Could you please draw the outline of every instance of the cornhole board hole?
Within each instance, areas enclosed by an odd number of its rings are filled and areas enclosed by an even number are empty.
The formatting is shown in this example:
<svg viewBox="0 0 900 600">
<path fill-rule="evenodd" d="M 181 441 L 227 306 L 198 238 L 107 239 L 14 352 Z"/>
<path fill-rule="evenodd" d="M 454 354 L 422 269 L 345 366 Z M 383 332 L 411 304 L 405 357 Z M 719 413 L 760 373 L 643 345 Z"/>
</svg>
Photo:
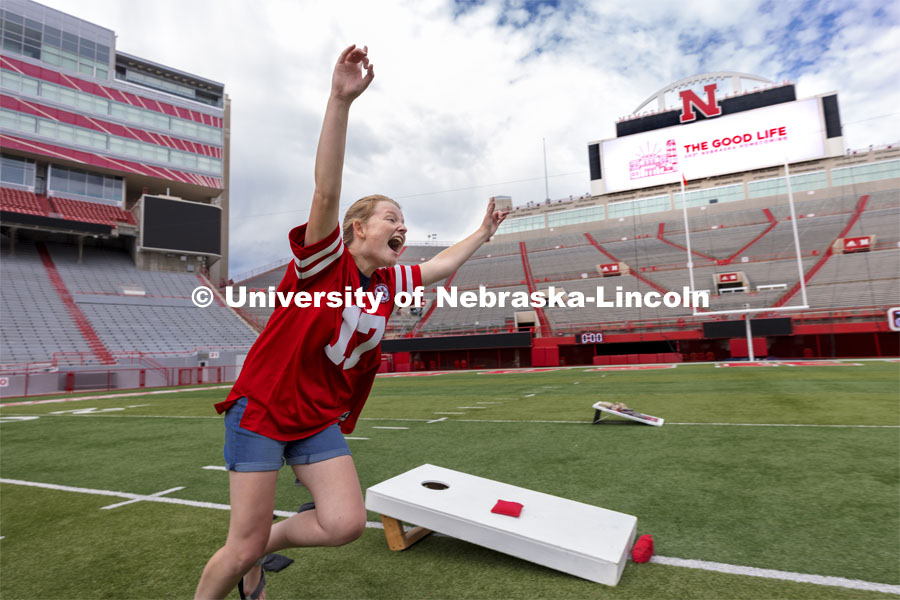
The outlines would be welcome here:
<svg viewBox="0 0 900 600">
<path fill-rule="evenodd" d="M 601 402 L 594 403 L 593 407 L 595 411 L 593 423 L 596 424 L 604 421 L 607 416 L 613 415 L 641 423 L 654 426 L 661 427 L 664 423 L 664 419 L 662 418 L 639 413 L 630 409 L 623 411 L 615 410 L 607 407 L 601 406 Z"/>
<path fill-rule="evenodd" d="M 635 537 L 637 517 L 429 464 L 425 464 L 368 488 L 365 501 L 367 509 L 381 514 L 389 547 L 393 550 L 402 550 L 434 531 L 592 581 L 613 586 L 618 583 Z M 524 505 L 518 518 L 490 512 L 499 499 Z M 419 526 L 404 532 L 401 521 Z"/>
</svg>

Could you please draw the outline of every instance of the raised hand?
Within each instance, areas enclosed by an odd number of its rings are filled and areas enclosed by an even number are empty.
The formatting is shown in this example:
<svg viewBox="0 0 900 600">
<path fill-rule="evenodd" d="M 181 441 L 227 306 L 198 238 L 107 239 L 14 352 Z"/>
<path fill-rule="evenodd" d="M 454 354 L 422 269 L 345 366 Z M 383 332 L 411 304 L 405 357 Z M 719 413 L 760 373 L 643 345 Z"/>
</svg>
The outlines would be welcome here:
<svg viewBox="0 0 900 600">
<path fill-rule="evenodd" d="M 509 211 L 505 211 L 495 210 L 495 203 L 493 199 L 490 199 L 485 216 L 481 228 L 487 232 L 488 238 L 494 235 L 500 225 L 509 213 Z"/>
<path fill-rule="evenodd" d="M 355 44 L 345 49 L 341 54 L 334 69 L 331 93 L 333 97 L 347 102 L 351 102 L 365 91 L 374 78 L 373 65 L 369 63 L 367 46 L 358 49 Z"/>
</svg>

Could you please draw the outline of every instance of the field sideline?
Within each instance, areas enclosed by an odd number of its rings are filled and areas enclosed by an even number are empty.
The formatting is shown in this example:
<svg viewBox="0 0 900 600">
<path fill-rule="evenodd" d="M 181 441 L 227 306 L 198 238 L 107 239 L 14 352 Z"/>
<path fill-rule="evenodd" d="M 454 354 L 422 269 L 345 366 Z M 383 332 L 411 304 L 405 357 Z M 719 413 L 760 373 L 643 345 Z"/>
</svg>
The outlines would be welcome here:
<svg viewBox="0 0 900 600">
<path fill-rule="evenodd" d="M 897 362 L 860 361 L 846 366 L 719 368 L 712 364 L 688 364 L 672 369 L 602 372 L 585 368 L 510 374 L 449 373 L 429 376 L 379 378 L 356 430 L 349 437 L 363 489 L 426 462 L 636 515 L 639 533 L 655 537 L 658 563 L 626 566 L 620 585 L 608 588 L 444 536 L 430 536 L 405 553 L 390 553 L 373 512 L 363 538 L 342 548 L 285 550 L 296 563 L 268 578 L 270 598 L 871 598 L 900 596 L 900 407 Z M 227 391 L 211 388 L 140 395 L 86 393 L 78 401 L 4 405 L 0 409 L 0 596 L 7 598 L 188 598 L 208 556 L 222 543 L 227 529 L 227 474 L 221 468 L 222 421 L 211 408 Z M 624 401 L 635 409 L 667 419 L 662 428 L 623 424 L 591 425 L 593 401 Z M 311 498 L 282 470 L 275 507 L 284 516 Z M 778 579 L 784 572 L 820 577 L 823 585 Z M 709 565 L 701 562 L 738 567 L 733 573 L 712 572 Z"/>
</svg>

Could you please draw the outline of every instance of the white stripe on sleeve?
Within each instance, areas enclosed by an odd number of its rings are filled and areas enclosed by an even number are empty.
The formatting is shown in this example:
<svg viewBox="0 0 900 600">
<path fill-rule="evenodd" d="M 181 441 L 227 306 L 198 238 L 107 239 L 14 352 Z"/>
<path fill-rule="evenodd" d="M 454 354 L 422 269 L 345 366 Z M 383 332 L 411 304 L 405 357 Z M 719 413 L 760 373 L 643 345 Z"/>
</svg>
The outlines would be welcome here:
<svg viewBox="0 0 900 600">
<path fill-rule="evenodd" d="M 411 295 L 414 291 L 414 284 L 412 268 L 411 266 L 405 266 L 406 273 L 407 279 L 408 291 Z"/>
<path fill-rule="evenodd" d="M 402 269 L 401 265 L 395 265 L 394 269 L 394 284 L 395 294 L 402 290 Z"/>
<path fill-rule="evenodd" d="M 300 272 L 300 278 L 303 279 L 311 277 L 325 268 L 335 261 L 341 256 L 341 252 L 334 252 L 331 256 L 324 260 L 323 260 L 316 265 Z"/>
<path fill-rule="evenodd" d="M 313 255 L 302 260 L 295 257 L 295 262 L 302 270 L 319 259 L 332 253 L 337 251 L 339 253 L 342 249 L 342 239 L 339 234 L 337 238 L 331 245 Z"/>
</svg>

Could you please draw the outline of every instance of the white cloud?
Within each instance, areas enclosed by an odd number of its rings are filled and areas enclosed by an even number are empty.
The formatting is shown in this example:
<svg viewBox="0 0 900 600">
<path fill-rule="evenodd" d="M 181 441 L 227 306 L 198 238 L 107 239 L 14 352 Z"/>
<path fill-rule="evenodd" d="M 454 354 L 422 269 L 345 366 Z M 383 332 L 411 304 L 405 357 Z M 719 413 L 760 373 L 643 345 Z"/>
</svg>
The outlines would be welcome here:
<svg viewBox="0 0 900 600">
<path fill-rule="evenodd" d="M 559 10 L 516 3 L 507 9 L 497 0 L 467 10 L 455 18 L 453 4 L 436 0 L 421 2 L 341 2 L 169 0 L 45 0 L 46 4 L 117 31 L 119 50 L 225 83 L 232 100 L 231 257 L 233 274 L 288 255 L 287 229 L 305 220 L 312 194 L 314 154 L 334 61 L 346 43 L 369 44 L 377 79 L 351 111 L 343 195 L 345 205 L 367 193 L 384 193 L 400 198 L 413 240 L 435 232 L 443 239 L 459 239 L 479 224 L 487 197 L 509 193 L 517 204 L 545 199 L 541 138 L 546 138 L 549 173 L 551 198 L 562 198 L 589 190 L 586 142 L 614 136 L 614 122 L 664 85 L 692 74 L 717 70 L 745 71 L 773 79 L 793 78 L 801 97 L 838 90 L 847 145 L 856 148 L 897 141 L 900 130 L 896 107 L 900 104 L 900 33 L 897 3 L 888 1 L 867 3 L 655 1 L 562 2 Z"/>
</svg>

